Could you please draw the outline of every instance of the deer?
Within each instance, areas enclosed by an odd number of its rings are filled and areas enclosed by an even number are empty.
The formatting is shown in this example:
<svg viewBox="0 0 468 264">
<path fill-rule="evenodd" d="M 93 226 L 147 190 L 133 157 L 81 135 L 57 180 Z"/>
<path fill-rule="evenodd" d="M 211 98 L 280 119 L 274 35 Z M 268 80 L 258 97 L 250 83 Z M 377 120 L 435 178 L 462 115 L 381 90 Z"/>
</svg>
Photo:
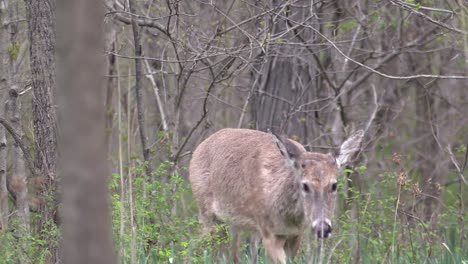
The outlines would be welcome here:
<svg viewBox="0 0 468 264">
<path fill-rule="evenodd" d="M 202 226 L 202 233 L 211 232 L 216 224 L 226 224 L 235 232 L 243 231 L 256 232 L 260 237 L 268 258 L 274 263 L 286 264 L 288 256 L 293 258 L 299 250 L 306 228 L 311 228 L 318 239 L 328 238 L 332 231 L 332 222 L 337 196 L 337 171 L 350 162 L 360 148 L 364 134 L 362 130 L 357 131 L 344 141 L 335 155 L 307 151 L 304 146 L 295 141 L 276 134 L 247 129 L 224 128 L 211 135 L 195 148 L 189 167 L 189 180 L 199 208 L 199 221 Z M 239 249 L 234 246 L 232 256 L 234 263 L 240 263 L 237 254 Z M 239 245 L 239 236 L 234 234 L 234 245 Z"/>
</svg>

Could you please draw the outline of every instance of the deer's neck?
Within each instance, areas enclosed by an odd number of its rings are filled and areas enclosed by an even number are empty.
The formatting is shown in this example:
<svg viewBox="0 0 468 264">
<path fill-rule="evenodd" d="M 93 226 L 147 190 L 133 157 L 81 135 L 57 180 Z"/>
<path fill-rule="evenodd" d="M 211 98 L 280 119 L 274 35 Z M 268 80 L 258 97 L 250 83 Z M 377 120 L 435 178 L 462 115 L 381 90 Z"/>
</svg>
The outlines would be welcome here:
<svg viewBox="0 0 468 264">
<path fill-rule="evenodd" d="M 304 203 L 303 198 L 301 191 L 301 183 L 299 177 L 292 172 L 290 172 L 288 177 L 285 180 L 281 190 L 279 190 L 280 195 L 278 195 L 276 203 L 277 204 L 279 213 L 282 218 L 287 226 L 293 226 L 297 227 L 302 225 L 304 223 L 305 215 L 303 203 Z"/>
</svg>

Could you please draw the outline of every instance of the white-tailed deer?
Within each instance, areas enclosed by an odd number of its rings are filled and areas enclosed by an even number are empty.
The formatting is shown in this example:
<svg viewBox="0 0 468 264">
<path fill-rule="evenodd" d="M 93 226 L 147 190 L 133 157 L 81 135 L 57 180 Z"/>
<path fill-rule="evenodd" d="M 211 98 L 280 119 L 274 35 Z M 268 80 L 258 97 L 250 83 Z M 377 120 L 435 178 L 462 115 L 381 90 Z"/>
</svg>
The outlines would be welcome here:
<svg viewBox="0 0 468 264">
<path fill-rule="evenodd" d="M 204 232 L 210 231 L 216 223 L 225 223 L 235 230 L 246 230 L 257 231 L 260 235 L 268 256 L 275 263 L 286 263 L 287 256 L 294 256 L 299 248 L 305 228 L 310 225 L 319 238 L 327 238 L 333 229 L 331 221 L 336 201 L 337 182 L 336 175 L 339 168 L 347 163 L 355 152 L 359 150 L 363 136 L 363 131 L 356 132 L 340 146 L 340 152 L 336 155 L 307 152 L 300 143 L 268 133 L 245 129 L 222 129 L 209 137 L 196 148 L 190 164 L 190 181 L 199 206 L 199 220 L 204 226 Z M 234 262 L 238 264 L 237 249 L 233 253 Z"/>
</svg>

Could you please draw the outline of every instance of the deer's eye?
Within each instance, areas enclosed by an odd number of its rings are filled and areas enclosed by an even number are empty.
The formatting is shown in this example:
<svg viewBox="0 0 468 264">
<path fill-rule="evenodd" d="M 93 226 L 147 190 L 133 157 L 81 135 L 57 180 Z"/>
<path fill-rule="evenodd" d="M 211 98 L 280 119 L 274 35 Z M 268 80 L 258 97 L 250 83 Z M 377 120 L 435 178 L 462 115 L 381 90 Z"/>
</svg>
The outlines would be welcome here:
<svg viewBox="0 0 468 264">
<path fill-rule="evenodd" d="M 336 182 L 332 184 L 331 189 L 332 192 L 336 192 L 337 188 L 337 183 Z"/>
<path fill-rule="evenodd" d="M 303 189 L 305 193 L 309 193 L 310 192 L 310 188 L 308 184 L 309 183 L 303 182 L 302 185 Z"/>
</svg>

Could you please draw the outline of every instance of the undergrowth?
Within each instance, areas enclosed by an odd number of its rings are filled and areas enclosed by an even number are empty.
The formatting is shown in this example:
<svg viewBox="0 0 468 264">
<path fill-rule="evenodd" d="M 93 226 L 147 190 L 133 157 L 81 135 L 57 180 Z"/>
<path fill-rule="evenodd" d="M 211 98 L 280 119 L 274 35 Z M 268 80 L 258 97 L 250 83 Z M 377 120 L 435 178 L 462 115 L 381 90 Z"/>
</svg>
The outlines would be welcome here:
<svg viewBox="0 0 468 264">
<path fill-rule="evenodd" d="M 445 206 L 436 227 L 418 218 L 418 202 L 421 197 L 417 185 L 417 175 L 406 175 L 405 171 L 396 165 L 395 171 L 386 172 L 376 176 L 374 182 L 365 187 L 369 192 L 359 193 L 352 185 L 353 177 L 340 176 L 341 209 L 335 219 L 335 226 L 333 236 L 326 240 L 316 240 L 309 231 L 303 243 L 300 253 L 291 263 L 468 263 L 468 248 L 466 244 L 466 227 L 462 233 L 460 221 L 465 215 L 460 216 L 459 200 L 456 186 L 446 189 L 444 194 Z M 138 256 L 135 263 L 231 263 L 229 230 L 224 226 L 220 226 L 211 236 L 200 236 L 200 228 L 197 222 L 197 214 L 196 203 L 190 189 L 189 183 L 178 175 L 169 173 L 170 163 L 162 163 L 151 179 L 144 177 L 142 168 L 135 170 L 134 186 L 136 243 L 131 244 L 131 232 L 127 232 L 123 237 L 119 236 L 119 219 L 120 197 L 116 193 L 119 175 L 115 175 L 112 186 L 113 192 L 113 208 L 115 244 L 121 254 L 120 263 L 132 263 L 130 251 L 136 251 Z M 251 263 L 249 244 L 243 244 L 241 257 L 242 263 Z M 367 170 L 363 165 L 344 173 L 358 174 L 362 177 L 368 177 Z M 265 255 L 264 249 L 259 246 L 257 263 L 269 263 Z"/>
<path fill-rule="evenodd" d="M 354 169 L 346 170 L 340 178 L 339 190 L 340 202 L 338 212 L 334 220 L 334 232 L 328 240 L 317 240 L 308 230 L 298 255 L 291 263 L 427 263 L 434 264 L 457 263 L 468 264 L 467 228 L 464 222 L 467 215 L 463 207 L 467 197 L 461 196 L 459 186 L 453 185 L 443 189 L 443 206 L 436 225 L 432 225 L 420 218 L 420 205 L 422 196 L 417 183 L 420 176 L 415 173 L 409 174 L 397 165 L 394 170 L 376 175 L 368 175 L 367 168 L 362 165 Z M 197 205 L 191 192 L 189 182 L 173 171 L 171 162 L 165 162 L 160 164 L 150 177 L 145 177 L 143 165 L 126 169 L 124 177 L 117 173 L 113 174 L 109 184 L 111 198 L 114 247 L 120 263 L 231 263 L 230 248 L 231 237 L 227 226 L 218 226 L 217 231 L 210 235 L 200 236 L 201 231 L 197 219 Z M 29 237 L 23 237 L 15 231 L 18 224 L 14 214 L 11 218 L 9 231 L 0 231 L 0 263 L 16 263 L 21 259 L 28 259 L 30 263 L 45 263 L 47 256 L 47 241 L 58 235 L 59 230 L 49 230 L 47 234 L 38 235 L 34 231 Z M 246 243 L 242 247 L 241 262 L 251 263 L 250 245 Z M 365 192 L 359 192 L 354 183 L 356 175 L 373 181 L 366 181 Z M 258 252 L 257 263 L 269 263 L 260 242 Z M 248 241 L 248 234 L 244 234 L 244 241 Z"/>
</svg>

